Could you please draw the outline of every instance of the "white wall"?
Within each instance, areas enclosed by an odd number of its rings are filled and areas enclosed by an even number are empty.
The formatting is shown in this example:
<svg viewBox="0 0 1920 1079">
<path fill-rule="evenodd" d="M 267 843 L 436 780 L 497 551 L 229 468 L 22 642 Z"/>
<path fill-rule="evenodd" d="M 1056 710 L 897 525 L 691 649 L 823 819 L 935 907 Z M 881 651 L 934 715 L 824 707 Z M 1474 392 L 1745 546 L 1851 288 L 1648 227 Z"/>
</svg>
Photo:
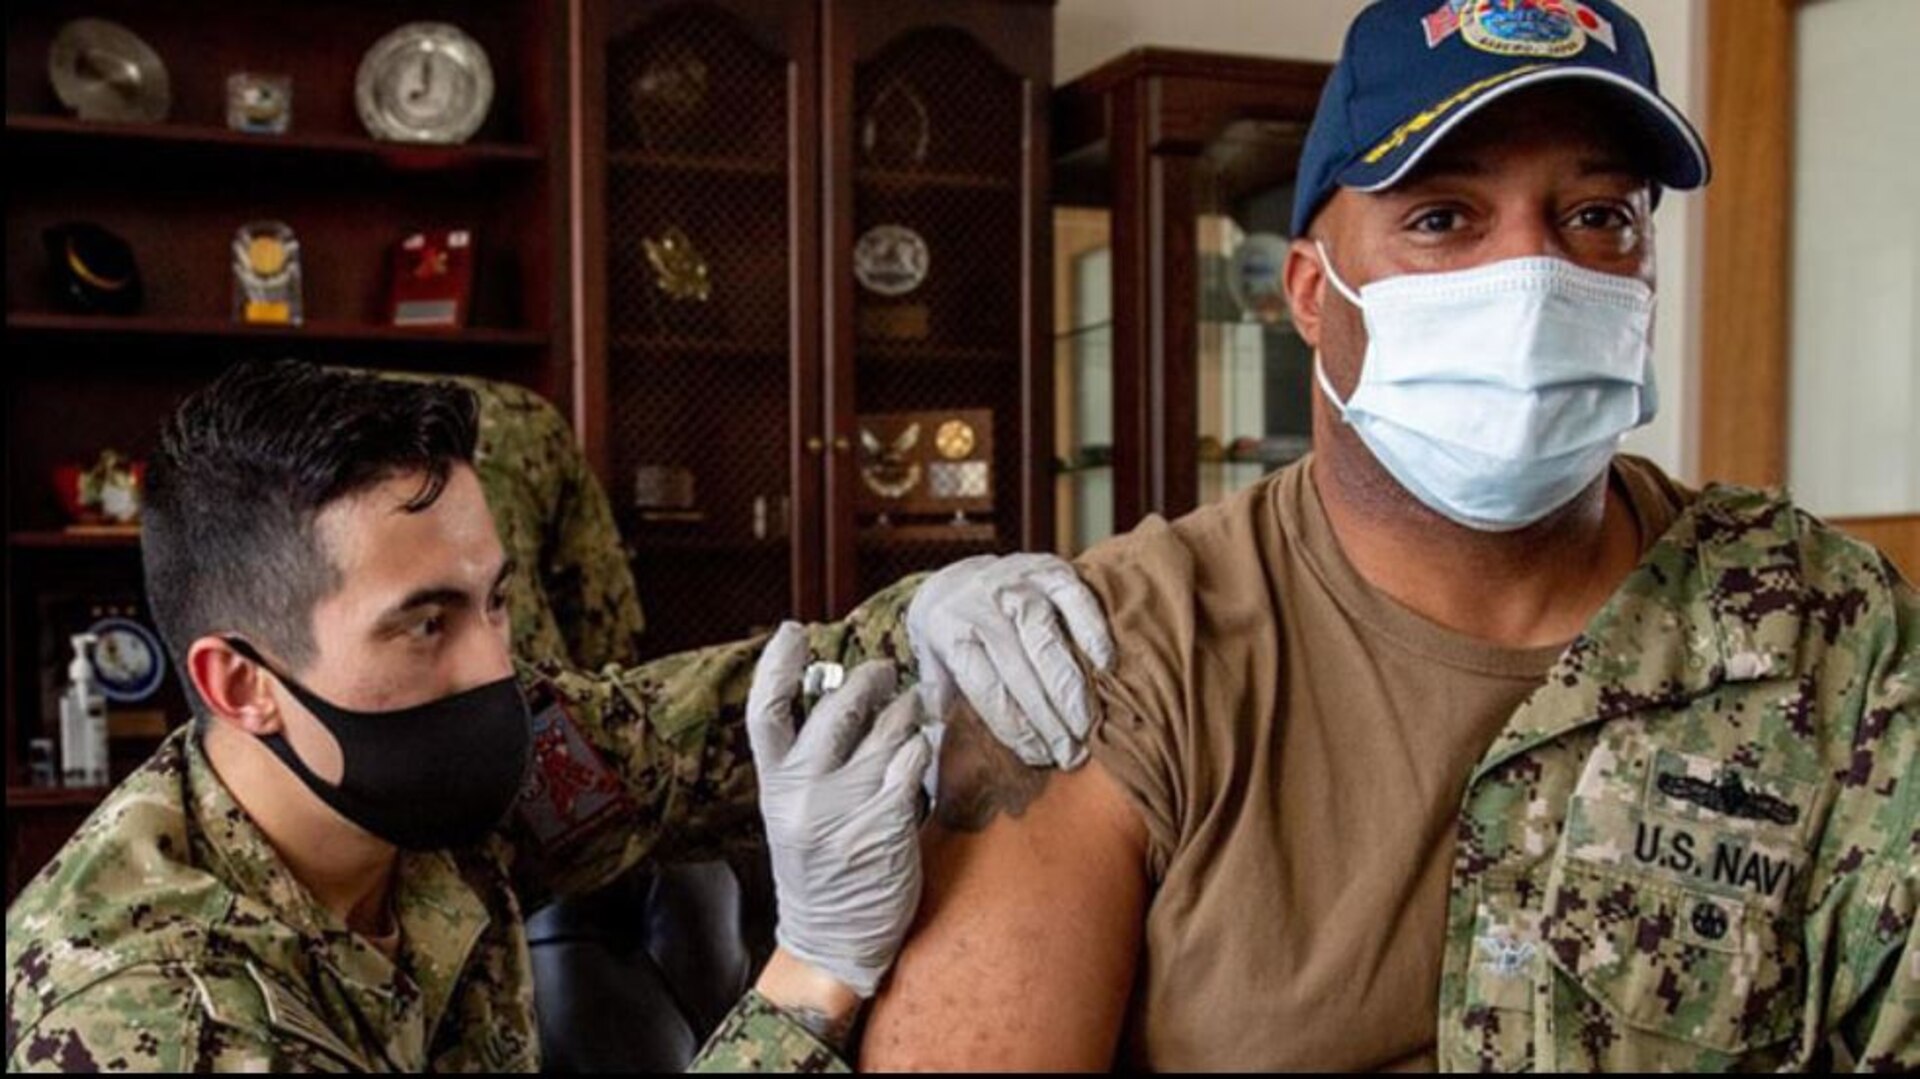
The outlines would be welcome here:
<svg viewBox="0 0 1920 1079">
<path fill-rule="evenodd" d="M 1905 82 L 1912 43 L 1920 34 L 1920 4 L 1910 0 L 1852 0 L 1804 7 L 1799 19 L 1790 325 L 1789 486 L 1809 509 L 1830 517 L 1920 513 L 1920 320 L 1920 216 L 1913 178 L 1920 170 L 1920 126 L 1911 92 L 1885 92 Z"/>
<path fill-rule="evenodd" d="M 1066 82 L 1129 49 L 1147 45 L 1257 54 L 1281 58 L 1332 61 L 1338 56 L 1346 29 L 1355 14 L 1366 6 L 1366 0 L 1060 0 L 1057 8 L 1055 68 L 1059 81 Z"/>
<path fill-rule="evenodd" d="M 1367 0 L 1060 0 L 1057 10 L 1055 69 L 1063 83 L 1130 49 L 1146 44 L 1331 62 L 1338 57 L 1348 23 Z M 1661 299 L 1655 346 L 1662 412 L 1653 424 L 1629 438 L 1629 449 L 1649 456 L 1683 477 L 1695 478 L 1699 287 L 1698 260 L 1701 214 L 1698 196 L 1669 192 L 1655 218 Z M 1659 62 L 1663 92 L 1705 132 L 1704 0 L 1628 0 L 1645 28 Z"/>
</svg>

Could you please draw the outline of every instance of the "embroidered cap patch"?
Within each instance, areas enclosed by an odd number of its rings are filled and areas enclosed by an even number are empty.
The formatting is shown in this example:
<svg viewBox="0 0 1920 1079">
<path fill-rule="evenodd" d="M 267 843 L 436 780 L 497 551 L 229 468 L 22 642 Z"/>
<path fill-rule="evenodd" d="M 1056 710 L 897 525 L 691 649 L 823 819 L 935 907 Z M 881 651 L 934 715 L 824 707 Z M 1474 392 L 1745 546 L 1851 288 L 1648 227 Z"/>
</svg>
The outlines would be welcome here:
<svg viewBox="0 0 1920 1079">
<path fill-rule="evenodd" d="M 1581 52 L 1590 38 L 1617 52 L 1612 23 L 1580 0 L 1447 0 L 1422 20 L 1428 48 L 1434 48 L 1457 33 L 1472 47 L 1498 55 L 1561 58 L 1571 57 Z"/>
</svg>

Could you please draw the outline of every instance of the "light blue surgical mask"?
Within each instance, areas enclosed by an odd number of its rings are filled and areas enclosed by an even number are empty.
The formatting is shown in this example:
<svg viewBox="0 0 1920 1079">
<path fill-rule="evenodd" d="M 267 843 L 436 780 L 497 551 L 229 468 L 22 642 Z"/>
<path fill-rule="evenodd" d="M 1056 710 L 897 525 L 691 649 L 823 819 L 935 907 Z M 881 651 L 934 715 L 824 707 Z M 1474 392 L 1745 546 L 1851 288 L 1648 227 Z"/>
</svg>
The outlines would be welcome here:
<svg viewBox="0 0 1920 1079">
<path fill-rule="evenodd" d="M 1426 506 L 1458 524 L 1481 531 L 1513 531 L 1535 523 L 1570 501 L 1605 471 L 1626 432 L 1649 422 L 1658 411 L 1650 344 L 1654 291 L 1639 279 L 1597 272 L 1551 257 L 1518 258 L 1455 272 L 1406 274 L 1370 283 L 1356 293 L 1337 275 L 1323 245 L 1318 254 L 1334 287 L 1362 311 L 1369 338 L 1358 386 L 1341 402 L 1316 355 L 1316 375 L 1322 390 L 1394 480 Z"/>
</svg>

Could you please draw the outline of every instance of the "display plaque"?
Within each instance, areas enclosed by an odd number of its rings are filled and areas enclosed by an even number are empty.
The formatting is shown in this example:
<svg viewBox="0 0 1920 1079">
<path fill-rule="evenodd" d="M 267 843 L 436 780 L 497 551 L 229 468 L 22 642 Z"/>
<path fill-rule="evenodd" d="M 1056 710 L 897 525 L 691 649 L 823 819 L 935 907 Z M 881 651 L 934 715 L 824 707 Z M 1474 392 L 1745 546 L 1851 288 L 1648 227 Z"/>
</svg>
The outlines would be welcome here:
<svg viewBox="0 0 1920 1079">
<path fill-rule="evenodd" d="M 993 413 L 986 409 L 869 414 L 858 417 L 860 482 L 855 503 L 858 512 L 889 517 L 985 515 L 994 512 L 993 451 Z"/>
</svg>

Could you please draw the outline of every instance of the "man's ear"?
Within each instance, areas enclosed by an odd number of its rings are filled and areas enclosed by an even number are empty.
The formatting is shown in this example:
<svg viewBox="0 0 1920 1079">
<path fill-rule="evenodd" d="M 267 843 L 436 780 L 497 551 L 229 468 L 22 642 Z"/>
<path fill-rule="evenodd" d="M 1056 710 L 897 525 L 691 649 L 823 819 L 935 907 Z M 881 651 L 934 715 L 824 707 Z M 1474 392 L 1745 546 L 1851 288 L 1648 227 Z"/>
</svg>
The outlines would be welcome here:
<svg viewBox="0 0 1920 1079">
<path fill-rule="evenodd" d="M 1302 339 L 1312 348 L 1318 349 L 1320 345 L 1324 297 L 1327 286 L 1326 272 L 1312 239 L 1297 238 L 1291 241 L 1283 273 L 1283 282 L 1294 324 Z"/>
<path fill-rule="evenodd" d="M 225 640 L 216 636 L 206 636 L 195 640 L 188 650 L 186 667 L 198 694 L 214 718 L 231 723 L 257 737 L 280 733 L 283 728 L 283 718 L 264 671 L 259 665 L 241 655 Z"/>
</svg>

